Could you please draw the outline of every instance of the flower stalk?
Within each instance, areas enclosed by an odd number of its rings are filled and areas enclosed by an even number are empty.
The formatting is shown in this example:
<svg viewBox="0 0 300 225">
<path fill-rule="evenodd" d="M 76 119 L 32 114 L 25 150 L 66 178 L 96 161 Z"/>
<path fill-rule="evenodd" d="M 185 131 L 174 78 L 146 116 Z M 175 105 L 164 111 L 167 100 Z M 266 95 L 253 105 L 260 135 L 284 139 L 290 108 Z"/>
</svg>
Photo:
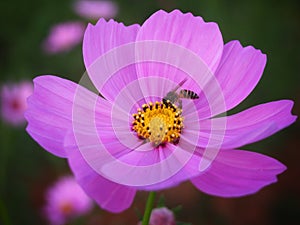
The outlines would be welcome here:
<svg viewBox="0 0 300 225">
<path fill-rule="evenodd" d="M 148 225 L 149 223 L 149 221 L 153 207 L 155 198 L 156 196 L 156 192 L 150 192 L 148 197 L 145 210 L 142 222 L 142 225 Z"/>
</svg>

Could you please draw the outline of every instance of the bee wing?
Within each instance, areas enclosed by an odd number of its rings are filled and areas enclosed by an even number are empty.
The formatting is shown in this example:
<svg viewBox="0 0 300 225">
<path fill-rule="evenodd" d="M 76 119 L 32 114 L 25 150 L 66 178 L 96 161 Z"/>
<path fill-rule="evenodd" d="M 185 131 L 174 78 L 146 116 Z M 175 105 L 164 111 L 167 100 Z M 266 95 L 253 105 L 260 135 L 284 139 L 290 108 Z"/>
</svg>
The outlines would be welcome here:
<svg viewBox="0 0 300 225">
<path fill-rule="evenodd" d="M 182 80 L 173 90 L 169 91 L 163 99 L 164 100 L 169 100 L 174 103 L 176 100 L 177 98 L 178 100 L 178 94 L 176 92 L 187 80 L 187 78 L 186 78 Z"/>
<path fill-rule="evenodd" d="M 172 91 L 173 92 L 177 91 L 187 80 L 187 78 L 183 79 Z"/>
</svg>

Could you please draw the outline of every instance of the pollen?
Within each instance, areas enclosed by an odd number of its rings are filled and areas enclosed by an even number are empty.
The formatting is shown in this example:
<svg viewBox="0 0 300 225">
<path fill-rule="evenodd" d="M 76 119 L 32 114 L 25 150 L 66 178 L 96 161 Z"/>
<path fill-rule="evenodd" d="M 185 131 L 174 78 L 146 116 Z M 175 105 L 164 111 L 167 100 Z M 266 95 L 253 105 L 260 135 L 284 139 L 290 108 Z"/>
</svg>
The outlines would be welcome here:
<svg viewBox="0 0 300 225">
<path fill-rule="evenodd" d="M 134 119 L 132 123 L 132 128 L 137 134 L 139 138 L 152 142 L 155 147 L 168 142 L 176 144 L 179 141 L 181 132 L 183 128 L 183 123 L 182 110 L 174 104 L 173 104 L 168 100 L 165 102 L 157 102 L 153 103 L 151 102 L 142 105 L 142 109 L 138 109 L 136 113 L 132 115 Z"/>
</svg>

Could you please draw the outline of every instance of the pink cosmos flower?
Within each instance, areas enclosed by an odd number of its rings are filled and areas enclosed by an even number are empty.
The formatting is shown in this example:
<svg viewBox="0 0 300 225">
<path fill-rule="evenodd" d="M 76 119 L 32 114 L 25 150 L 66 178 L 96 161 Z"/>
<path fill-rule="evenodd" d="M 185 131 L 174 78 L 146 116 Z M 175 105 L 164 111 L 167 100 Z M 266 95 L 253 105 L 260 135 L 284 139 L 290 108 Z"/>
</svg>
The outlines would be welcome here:
<svg viewBox="0 0 300 225">
<path fill-rule="evenodd" d="M 82 40 L 85 28 L 85 26 L 82 22 L 74 21 L 69 21 L 71 22 L 66 22 L 58 24 L 52 27 L 48 36 L 43 43 L 43 48 L 46 53 L 50 54 L 54 54 L 71 50 L 74 46 L 78 45 Z"/>
<path fill-rule="evenodd" d="M 89 212 L 92 208 L 92 201 L 85 193 L 78 184 L 73 177 L 69 176 L 61 178 L 51 187 L 47 190 L 46 195 L 46 204 L 44 208 L 45 215 L 51 224 L 56 225 L 60 225 L 64 224 L 69 220 L 83 215 Z"/>
<path fill-rule="evenodd" d="M 1 115 L 3 120 L 8 123 L 16 126 L 24 124 L 26 120 L 25 121 L 24 113 L 27 107 L 27 97 L 31 95 L 33 91 L 33 86 L 32 82 L 26 81 L 25 81 L 18 83 L 4 84 L 1 88 Z"/>
<path fill-rule="evenodd" d="M 251 46 L 244 47 L 237 41 L 230 41 L 224 45 L 221 33 L 216 23 L 206 22 L 200 17 L 196 17 L 189 13 L 184 14 L 177 10 L 168 13 L 161 10 L 155 13 L 140 26 L 136 24 L 127 27 L 112 20 L 108 22 L 101 18 L 96 25 L 90 25 L 86 28 L 83 44 L 83 58 L 90 79 L 103 98 L 74 82 L 54 76 L 41 76 L 34 79 L 35 87 L 33 95 L 29 99 L 29 108 L 26 114 L 28 122 L 27 131 L 41 146 L 56 156 L 67 158 L 70 166 L 78 182 L 88 195 L 94 199 L 104 209 L 114 212 L 119 212 L 129 208 L 137 190 L 159 190 L 175 186 L 189 179 L 200 190 L 208 194 L 225 197 L 235 197 L 251 194 L 276 181 L 276 176 L 287 168 L 275 159 L 258 153 L 238 149 L 247 144 L 261 140 L 288 126 L 296 120 L 296 116 L 291 115 L 293 102 L 289 100 L 281 100 L 258 105 L 237 114 L 226 116 L 223 113 L 233 108 L 246 98 L 254 88 L 260 79 L 266 63 L 266 55 Z"/>
<path fill-rule="evenodd" d="M 161 207 L 163 208 L 156 208 L 152 210 L 149 222 L 149 225 L 175 225 L 176 223 L 174 215 L 172 211 L 165 207 Z M 143 223 L 139 222 L 138 225 L 140 225 Z"/>
<path fill-rule="evenodd" d="M 107 19 L 112 18 L 114 18 L 118 12 L 118 7 L 116 3 L 112 1 L 103 0 L 97 1 L 99 0 L 79 0 L 75 2 L 74 7 L 75 12 L 79 15 L 88 19 L 98 19 L 102 17 Z"/>
</svg>

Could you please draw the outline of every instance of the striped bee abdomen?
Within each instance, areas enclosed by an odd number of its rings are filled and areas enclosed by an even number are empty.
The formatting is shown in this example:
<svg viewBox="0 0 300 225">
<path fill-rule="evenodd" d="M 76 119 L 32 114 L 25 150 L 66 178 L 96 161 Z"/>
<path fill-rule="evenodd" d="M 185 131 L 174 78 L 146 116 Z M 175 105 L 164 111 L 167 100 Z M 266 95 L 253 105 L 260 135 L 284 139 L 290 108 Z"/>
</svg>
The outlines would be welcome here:
<svg viewBox="0 0 300 225">
<path fill-rule="evenodd" d="M 180 98 L 193 99 L 197 99 L 199 98 L 198 94 L 190 90 L 185 89 L 181 89 L 179 94 Z"/>
</svg>

